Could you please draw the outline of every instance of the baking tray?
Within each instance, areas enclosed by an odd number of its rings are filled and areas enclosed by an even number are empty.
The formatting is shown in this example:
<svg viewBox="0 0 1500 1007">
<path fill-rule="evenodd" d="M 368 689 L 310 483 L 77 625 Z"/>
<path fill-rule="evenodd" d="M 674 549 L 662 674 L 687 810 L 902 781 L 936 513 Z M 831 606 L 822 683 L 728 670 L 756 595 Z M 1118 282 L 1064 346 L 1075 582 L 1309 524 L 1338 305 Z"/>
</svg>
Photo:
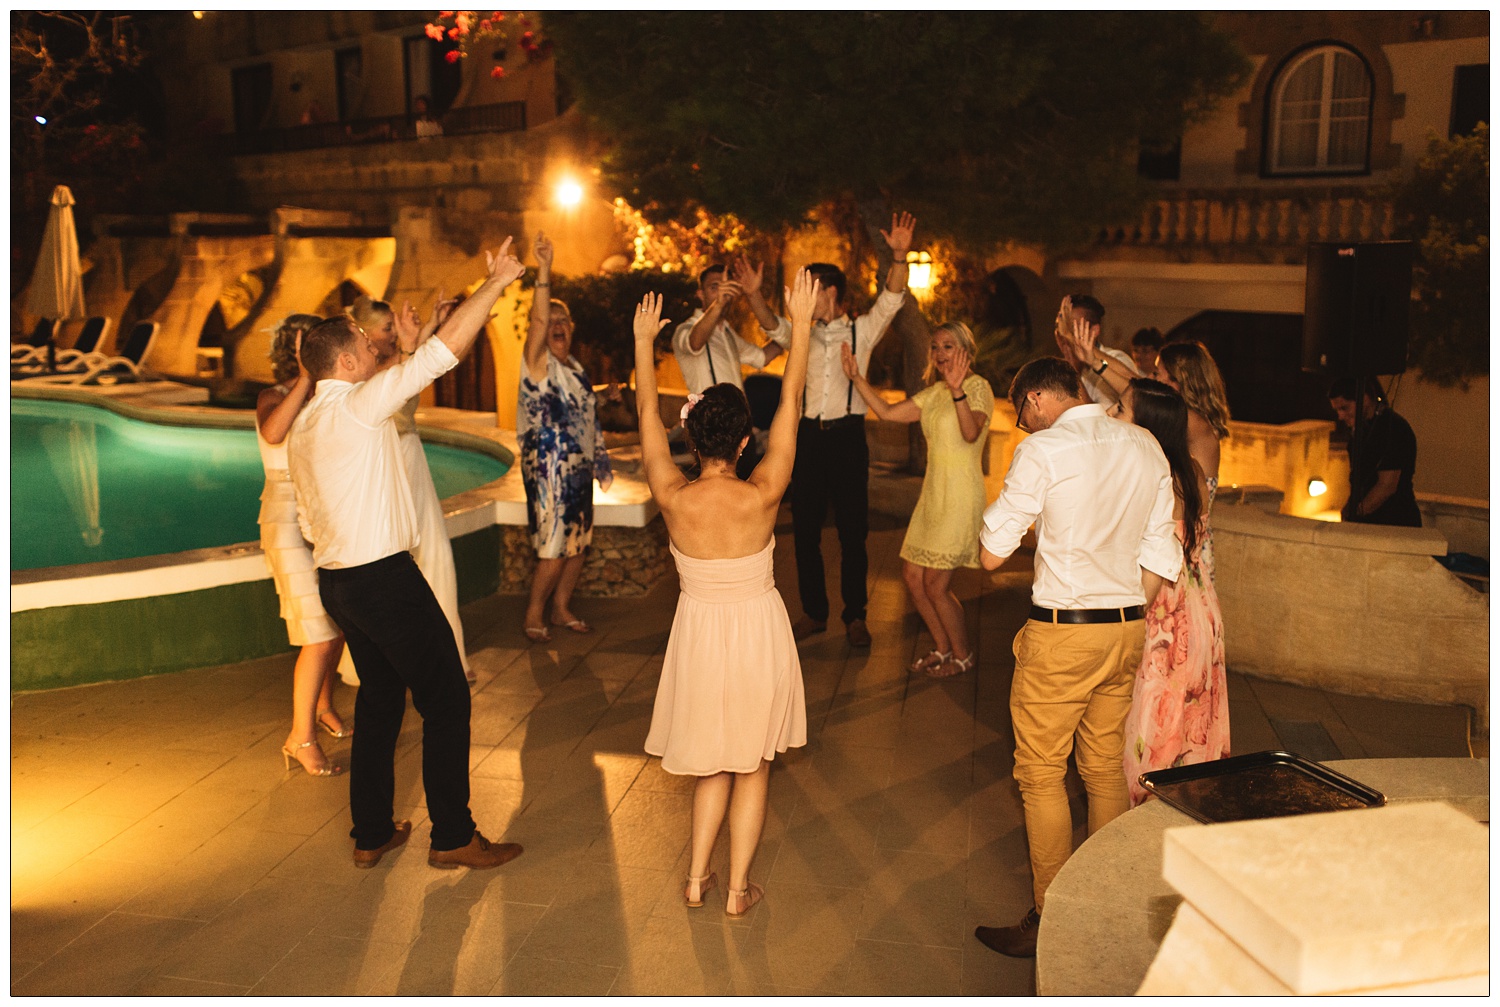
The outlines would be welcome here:
<svg viewBox="0 0 1500 1007">
<path fill-rule="evenodd" d="M 1143 773 L 1139 778 L 1140 785 L 1172 807 L 1203 823 L 1240 821 L 1386 805 L 1384 794 L 1311 760 L 1283 751 L 1268 751 Z"/>
</svg>

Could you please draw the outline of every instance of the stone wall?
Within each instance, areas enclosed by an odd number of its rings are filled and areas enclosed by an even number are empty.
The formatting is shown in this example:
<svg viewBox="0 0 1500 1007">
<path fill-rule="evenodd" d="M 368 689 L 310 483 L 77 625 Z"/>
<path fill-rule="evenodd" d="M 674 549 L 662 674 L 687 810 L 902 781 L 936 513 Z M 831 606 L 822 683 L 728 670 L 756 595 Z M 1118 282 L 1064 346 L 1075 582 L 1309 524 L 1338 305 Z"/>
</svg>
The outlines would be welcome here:
<svg viewBox="0 0 1500 1007">
<path fill-rule="evenodd" d="M 631 597 L 645 595 L 672 567 L 664 522 L 657 518 L 644 527 L 594 526 L 591 549 L 586 553 L 584 570 L 575 593 L 582 597 Z M 521 526 L 508 526 L 503 528 L 501 581 L 498 594 L 526 594 L 530 589 L 536 558 L 528 528 Z"/>
<path fill-rule="evenodd" d="M 1432 559 L 1447 552 L 1447 541 L 1434 530 L 1328 523 L 1264 513 L 1254 506 L 1216 506 L 1213 517 L 1217 589 L 1222 610 L 1229 667 L 1258 677 L 1296 683 L 1341 693 L 1437 704 L 1463 704 L 1473 707 L 1481 724 L 1487 726 L 1489 703 L 1489 609 L 1487 595 L 1469 586 Z"/>
</svg>

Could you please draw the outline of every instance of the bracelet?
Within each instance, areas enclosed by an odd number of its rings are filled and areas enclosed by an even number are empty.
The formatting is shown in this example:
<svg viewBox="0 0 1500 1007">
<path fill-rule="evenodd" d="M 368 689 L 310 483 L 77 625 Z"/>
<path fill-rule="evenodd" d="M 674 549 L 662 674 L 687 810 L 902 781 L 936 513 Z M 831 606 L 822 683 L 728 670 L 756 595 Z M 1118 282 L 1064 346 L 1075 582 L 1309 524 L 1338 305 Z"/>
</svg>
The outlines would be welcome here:
<svg viewBox="0 0 1500 1007">
<path fill-rule="evenodd" d="M 1094 373 L 1101 376 L 1108 367 L 1109 363 L 1109 358 L 1104 358 L 1097 368 L 1093 368 Z"/>
<path fill-rule="evenodd" d="M 956 403 L 966 400 L 968 398 L 967 393 L 966 393 L 952 399 L 952 401 Z"/>
<path fill-rule="evenodd" d="M 541 288 L 545 287 L 550 288 L 550 282 L 534 282 L 534 288 Z"/>
</svg>

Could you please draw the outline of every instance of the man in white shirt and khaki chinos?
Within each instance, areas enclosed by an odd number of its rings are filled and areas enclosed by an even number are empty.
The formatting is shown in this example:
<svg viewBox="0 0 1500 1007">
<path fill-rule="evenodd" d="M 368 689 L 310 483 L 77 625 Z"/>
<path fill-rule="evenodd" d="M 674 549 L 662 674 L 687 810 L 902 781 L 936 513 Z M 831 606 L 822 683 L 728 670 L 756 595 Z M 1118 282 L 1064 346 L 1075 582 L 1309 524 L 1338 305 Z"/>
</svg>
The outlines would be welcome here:
<svg viewBox="0 0 1500 1007">
<path fill-rule="evenodd" d="M 456 365 L 482 329 L 501 291 L 524 271 L 507 242 L 489 261 L 489 277 L 410 357 L 384 370 L 366 333 L 349 317 L 326 318 L 305 335 L 301 349 L 302 364 L 316 383 L 314 395 L 296 419 L 289 436 L 289 465 L 304 535 L 312 545 L 323 606 L 345 636 L 360 677 L 350 774 L 350 799 L 355 867 L 369 868 L 409 837 L 410 821 L 393 822 L 394 755 L 409 689 L 423 723 L 423 782 L 432 829 L 429 865 L 441 867 L 493 868 L 521 854 L 517 844 L 491 844 L 477 830 L 469 809 L 470 696 L 452 629 L 410 551 L 418 544 L 418 525 L 394 417 L 406 401 Z"/>
<path fill-rule="evenodd" d="M 1174 490 L 1169 466 L 1154 437 L 1141 427 L 1107 417 L 1104 406 L 1088 402 L 1075 369 L 1059 357 L 1047 357 L 1027 363 L 1017 374 L 1010 392 L 1020 428 L 1030 434 L 1017 446 L 999 498 L 987 508 L 980 537 L 982 567 L 994 571 L 1014 552 L 1029 527 L 1037 528 L 1031 615 L 1015 639 L 1010 708 L 1016 743 L 1014 774 L 1022 796 L 1033 877 L 1034 906 L 1016 927 L 977 927 L 976 938 L 995 951 L 1018 957 L 1033 956 L 1047 887 L 1072 851 L 1072 820 L 1063 780 L 1072 750 L 1088 796 L 1088 828 L 1091 835 L 1130 807 L 1123 771 L 1124 726 L 1144 645 L 1144 607 L 1166 581 L 1176 581 L 1183 563 L 1182 547 L 1174 535 Z"/>
</svg>

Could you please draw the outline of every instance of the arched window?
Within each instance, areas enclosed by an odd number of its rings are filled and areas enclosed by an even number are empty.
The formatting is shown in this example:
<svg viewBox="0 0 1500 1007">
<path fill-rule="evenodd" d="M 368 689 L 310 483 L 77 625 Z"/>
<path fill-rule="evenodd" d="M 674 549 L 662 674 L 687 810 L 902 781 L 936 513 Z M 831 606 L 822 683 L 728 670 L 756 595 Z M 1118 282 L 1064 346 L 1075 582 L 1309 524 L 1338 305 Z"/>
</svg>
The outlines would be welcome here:
<svg viewBox="0 0 1500 1007">
<path fill-rule="evenodd" d="M 1351 173 L 1368 171 L 1373 81 L 1366 63 L 1356 52 L 1342 46 L 1327 45 L 1305 50 L 1291 58 L 1278 75 L 1271 90 L 1268 170 L 1273 174 Z"/>
</svg>

